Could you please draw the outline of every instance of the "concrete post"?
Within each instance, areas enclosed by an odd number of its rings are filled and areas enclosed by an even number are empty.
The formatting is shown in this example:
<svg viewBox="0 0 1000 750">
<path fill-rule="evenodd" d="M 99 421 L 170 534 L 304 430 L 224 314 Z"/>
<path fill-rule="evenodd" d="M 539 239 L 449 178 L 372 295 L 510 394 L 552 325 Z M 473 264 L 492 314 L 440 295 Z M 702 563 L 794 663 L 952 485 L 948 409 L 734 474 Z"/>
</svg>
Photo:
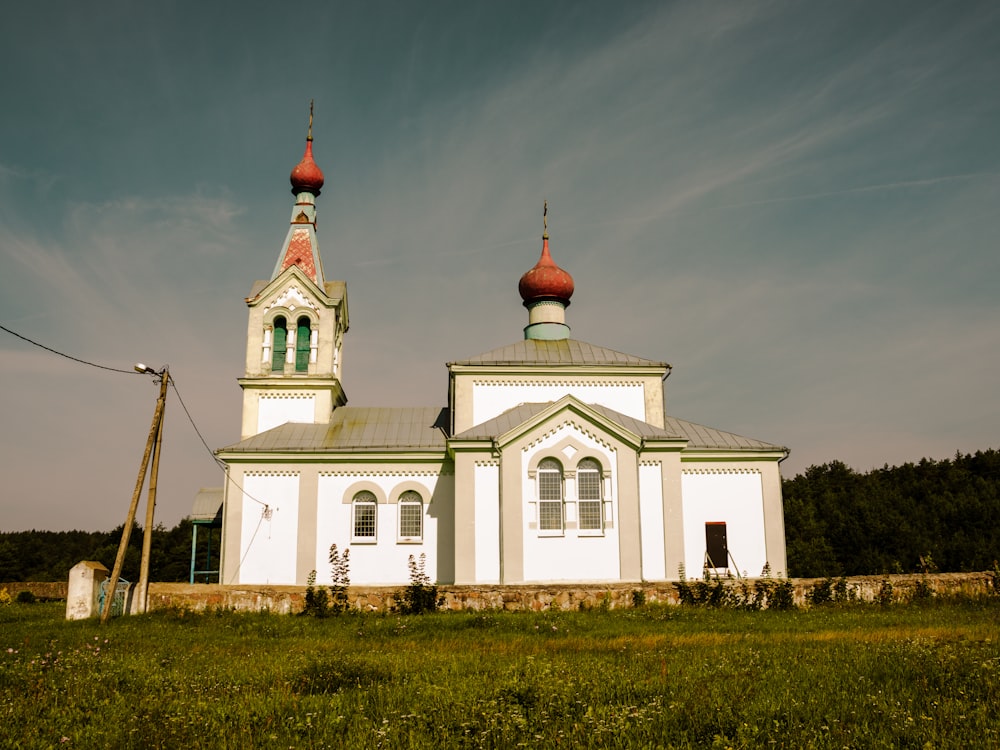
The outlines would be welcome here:
<svg viewBox="0 0 1000 750">
<path fill-rule="evenodd" d="M 69 573 L 67 599 L 66 619 L 70 620 L 85 619 L 98 616 L 99 599 L 101 583 L 109 577 L 109 571 L 102 563 L 93 561 L 83 561 L 74 566 Z"/>
</svg>

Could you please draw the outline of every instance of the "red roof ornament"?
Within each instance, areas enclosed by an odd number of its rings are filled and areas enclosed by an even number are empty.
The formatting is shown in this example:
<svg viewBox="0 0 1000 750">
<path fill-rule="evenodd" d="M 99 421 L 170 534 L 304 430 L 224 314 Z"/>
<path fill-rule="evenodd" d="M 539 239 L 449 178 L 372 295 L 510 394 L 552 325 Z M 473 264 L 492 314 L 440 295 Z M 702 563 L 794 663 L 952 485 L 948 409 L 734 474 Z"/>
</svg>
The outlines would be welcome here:
<svg viewBox="0 0 1000 750">
<path fill-rule="evenodd" d="M 557 301 L 568 307 L 574 289 L 574 283 L 571 275 L 556 264 L 550 255 L 547 228 L 547 201 L 543 215 L 545 225 L 541 257 L 534 267 L 523 275 L 519 282 L 519 292 L 526 306 L 538 302 L 548 300 Z"/>
<path fill-rule="evenodd" d="M 290 176 L 293 194 L 297 195 L 304 192 L 319 196 L 325 180 L 322 171 L 314 161 L 312 153 L 312 133 L 313 105 L 311 100 L 309 126 L 305 151 L 302 159 L 293 169 Z"/>
</svg>

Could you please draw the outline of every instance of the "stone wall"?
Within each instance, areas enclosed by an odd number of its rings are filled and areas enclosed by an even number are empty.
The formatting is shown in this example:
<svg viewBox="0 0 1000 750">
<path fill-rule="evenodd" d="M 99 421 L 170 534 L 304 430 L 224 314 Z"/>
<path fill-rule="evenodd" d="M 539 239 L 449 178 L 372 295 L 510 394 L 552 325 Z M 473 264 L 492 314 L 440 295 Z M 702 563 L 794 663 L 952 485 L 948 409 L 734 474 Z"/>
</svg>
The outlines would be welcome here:
<svg viewBox="0 0 1000 750">
<path fill-rule="evenodd" d="M 450 610 L 501 610 L 514 611 L 571 610 L 591 608 L 620 608 L 633 606 L 635 592 L 641 591 L 647 603 L 678 604 L 676 586 L 667 582 L 603 585 L 441 586 L 438 591 L 444 598 L 444 608 Z M 173 608 L 194 610 L 229 609 L 244 611 L 268 611 L 285 614 L 301 611 L 304 605 L 305 586 L 228 585 L 173 583 L 149 583 L 149 611 Z M 891 583 L 893 600 L 904 601 L 911 598 L 923 582 L 937 595 L 978 596 L 996 592 L 991 572 L 977 573 L 848 577 L 847 586 L 858 600 L 875 601 L 885 581 Z M 403 591 L 404 587 L 352 587 L 348 593 L 351 606 L 362 611 L 389 612 Z M 67 582 L 45 583 L 15 582 L 0 584 L 13 598 L 21 591 L 30 591 L 41 599 L 66 599 Z M 807 603 L 806 594 L 824 579 L 792 579 L 795 602 L 801 606 Z M 746 581 L 752 587 L 754 578 Z"/>
<path fill-rule="evenodd" d="M 68 588 L 68 577 L 66 581 L 56 582 L 18 582 L 0 583 L 0 589 L 5 589 L 14 598 L 22 591 L 30 591 L 38 600 L 66 600 Z"/>
<path fill-rule="evenodd" d="M 672 583 L 638 583 L 607 585 L 464 586 L 440 586 L 439 592 L 444 598 L 443 608 L 450 610 L 496 610 L 517 611 L 572 610 L 592 608 L 621 608 L 633 606 L 637 591 L 642 592 L 646 603 L 678 604 L 677 590 Z M 302 611 L 306 588 L 295 586 L 243 586 L 203 584 L 165 584 L 151 583 L 149 589 L 149 609 L 180 608 L 199 610 L 218 608 L 286 613 Z M 872 576 L 847 578 L 847 587 L 857 599 L 870 602 L 877 598 L 885 581 L 890 582 L 894 601 L 907 601 L 923 582 L 937 595 L 979 596 L 995 592 L 992 574 L 985 572 L 959 574 Z M 404 591 L 404 587 L 352 587 L 349 592 L 349 602 L 353 608 L 371 612 L 388 612 Z M 825 579 L 792 579 L 796 604 L 802 606 L 807 603 L 806 593 Z M 754 579 L 745 582 L 752 587 Z"/>
</svg>

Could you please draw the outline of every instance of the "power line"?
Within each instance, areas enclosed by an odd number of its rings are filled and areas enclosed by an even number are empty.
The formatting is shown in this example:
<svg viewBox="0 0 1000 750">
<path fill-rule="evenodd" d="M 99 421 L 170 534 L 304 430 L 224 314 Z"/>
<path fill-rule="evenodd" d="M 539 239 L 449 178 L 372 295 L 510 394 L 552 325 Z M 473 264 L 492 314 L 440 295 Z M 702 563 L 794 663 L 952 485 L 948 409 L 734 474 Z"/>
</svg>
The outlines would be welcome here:
<svg viewBox="0 0 1000 750">
<path fill-rule="evenodd" d="M 106 366 L 102 365 L 72 356 L 51 348 L 18 333 L 0 324 L 0 329 L 33 345 L 57 355 L 92 367 L 109 371 L 133 375 L 138 374 L 133 370 L 128 370 Z"/>
<path fill-rule="evenodd" d="M 0 329 L 24 341 L 49 352 L 73 361 L 103 370 L 132 375 L 141 374 L 134 369 L 128 370 L 101 365 L 96 363 L 69 355 L 35 341 L 0 324 Z M 191 425 L 202 444 L 216 465 L 225 470 L 225 464 L 215 454 L 208 445 L 185 404 L 177 387 L 175 378 L 171 376 L 169 381 Z M 246 497 L 262 506 L 266 511 L 270 509 L 270 505 L 251 495 L 225 472 L 226 480 L 231 483 Z"/>
<path fill-rule="evenodd" d="M 219 467 L 223 467 L 224 463 L 217 457 L 207 443 L 192 417 L 177 387 L 176 380 L 174 377 L 170 377 L 170 383 L 191 425 L 202 444 L 212 459 Z"/>
<path fill-rule="evenodd" d="M 208 445 L 185 404 L 177 387 L 175 378 L 171 375 L 170 383 L 191 425 L 201 442 L 207 452 L 217 466 L 223 469 L 226 480 L 230 483 L 246 497 L 262 506 L 265 510 L 270 508 L 269 504 L 262 501 L 250 494 L 225 471 L 226 467 L 225 462 L 218 458 Z"/>
</svg>

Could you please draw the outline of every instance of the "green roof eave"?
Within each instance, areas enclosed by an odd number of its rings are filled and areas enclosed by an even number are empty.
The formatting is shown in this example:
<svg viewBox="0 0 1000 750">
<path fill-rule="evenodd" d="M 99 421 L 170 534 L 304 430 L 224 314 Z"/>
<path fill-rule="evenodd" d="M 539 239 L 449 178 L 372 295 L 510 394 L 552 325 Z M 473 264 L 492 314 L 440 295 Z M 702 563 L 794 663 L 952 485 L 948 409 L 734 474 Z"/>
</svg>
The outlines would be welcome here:
<svg viewBox="0 0 1000 750">
<path fill-rule="evenodd" d="M 683 451 L 681 455 L 681 463 L 702 462 L 723 462 L 736 460 L 743 461 L 749 460 L 754 461 L 781 461 L 789 455 L 790 451 L 786 448 L 769 449 L 751 448 L 728 448 L 724 449 L 710 448 L 691 448 Z"/>
<path fill-rule="evenodd" d="M 387 462 L 410 463 L 438 463 L 449 460 L 448 451 L 442 448 L 401 450 L 385 448 L 355 449 L 333 449 L 324 451 L 313 449 L 286 449 L 278 451 L 252 451 L 222 450 L 215 453 L 218 458 L 228 464 L 241 464 L 287 462 L 293 457 L 296 462 L 311 463 L 383 463 Z"/>
</svg>

